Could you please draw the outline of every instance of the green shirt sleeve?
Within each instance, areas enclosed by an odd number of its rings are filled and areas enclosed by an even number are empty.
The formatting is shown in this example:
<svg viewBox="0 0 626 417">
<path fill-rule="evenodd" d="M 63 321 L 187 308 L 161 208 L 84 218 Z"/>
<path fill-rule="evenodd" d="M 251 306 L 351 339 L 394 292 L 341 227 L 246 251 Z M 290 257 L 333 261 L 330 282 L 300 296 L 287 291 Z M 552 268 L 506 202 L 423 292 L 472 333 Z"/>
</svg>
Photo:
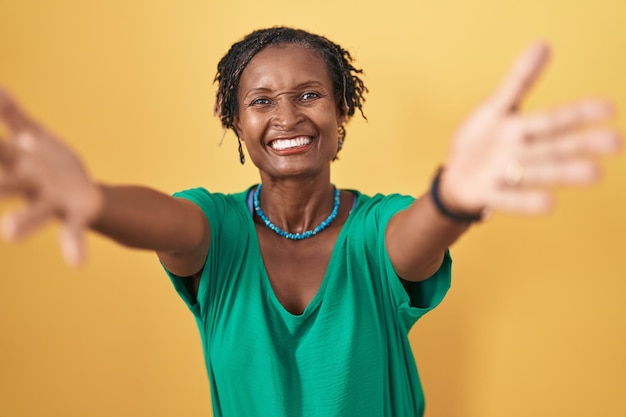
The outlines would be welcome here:
<svg viewBox="0 0 626 417">
<path fill-rule="evenodd" d="M 439 305 L 445 296 L 451 284 L 451 267 L 452 261 L 449 251 L 446 252 L 440 268 L 429 278 L 420 282 L 412 283 L 407 291 L 395 271 L 388 254 L 385 241 L 385 232 L 390 219 L 398 212 L 407 209 L 414 200 L 412 197 L 393 194 L 382 198 L 379 207 L 378 214 L 379 234 L 378 238 L 380 255 L 383 260 L 389 287 L 390 294 L 398 310 L 399 317 L 407 332 L 414 323 L 425 314 Z"/>
<path fill-rule="evenodd" d="M 214 236 L 220 232 L 215 220 L 223 217 L 224 205 L 221 198 L 221 194 L 215 194 L 209 193 L 205 188 L 192 188 L 172 194 L 174 197 L 187 199 L 200 207 L 209 222 L 211 229 L 211 247 L 209 251 L 213 249 Z M 198 291 L 198 296 L 194 297 L 191 293 L 187 277 L 181 277 L 172 273 L 165 268 L 165 270 L 177 292 L 194 315 L 198 318 L 201 314 L 201 308 L 205 297 L 201 296 L 201 292 L 206 294 L 207 288 L 203 278 L 201 278 L 201 285 Z"/>
</svg>

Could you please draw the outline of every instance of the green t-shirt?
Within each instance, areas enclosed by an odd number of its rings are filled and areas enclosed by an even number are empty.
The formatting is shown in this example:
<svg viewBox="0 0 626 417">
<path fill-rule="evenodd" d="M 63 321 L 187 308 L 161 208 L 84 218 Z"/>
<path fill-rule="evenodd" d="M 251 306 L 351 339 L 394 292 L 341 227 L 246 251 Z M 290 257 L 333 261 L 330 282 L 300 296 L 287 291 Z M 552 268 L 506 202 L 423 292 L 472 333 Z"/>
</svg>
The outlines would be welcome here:
<svg viewBox="0 0 626 417">
<path fill-rule="evenodd" d="M 211 244 L 199 285 L 197 301 L 192 300 L 184 280 L 168 272 L 176 289 L 195 316 L 201 336 L 210 384 L 215 417 L 264 416 L 279 417 L 422 416 L 424 407 L 423 393 L 407 334 L 417 319 L 440 303 L 449 288 L 451 260 L 448 254 L 438 272 L 431 278 L 412 285 L 408 294 L 393 269 L 384 244 L 385 227 L 392 216 L 410 205 L 412 197 L 396 195 L 370 197 L 354 191 L 356 202 L 338 237 L 321 287 L 302 315 L 293 315 L 282 306 L 273 292 L 262 259 L 254 223 L 247 201 L 248 191 L 229 195 L 210 193 L 204 189 L 190 189 L 175 195 L 196 202 L 206 215 L 211 229 Z"/>
</svg>

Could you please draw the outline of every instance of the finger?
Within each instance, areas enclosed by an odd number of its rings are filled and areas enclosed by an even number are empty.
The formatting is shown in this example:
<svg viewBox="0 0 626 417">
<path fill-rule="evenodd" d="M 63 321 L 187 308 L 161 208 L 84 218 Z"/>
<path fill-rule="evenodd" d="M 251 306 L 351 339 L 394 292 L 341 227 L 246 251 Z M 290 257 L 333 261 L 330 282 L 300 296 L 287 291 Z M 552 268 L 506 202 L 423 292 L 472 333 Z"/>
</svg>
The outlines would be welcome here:
<svg viewBox="0 0 626 417">
<path fill-rule="evenodd" d="M 547 213 L 553 209 L 554 205 L 554 200 L 552 196 L 548 191 L 536 190 L 503 190 L 495 194 L 489 206 L 491 210 L 506 212 L 514 214 L 534 215 Z"/>
<path fill-rule="evenodd" d="M 548 61 L 550 53 L 549 47 L 544 43 L 535 43 L 519 56 L 498 88 L 488 101 L 488 106 L 491 106 L 494 111 L 505 113 L 517 110 L 521 102 L 532 87 L 544 68 Z"/>
<path fill-rule="evenodd" d="M 533 163 L 543 162 L 553 160 L 562 160 L 568 158 L 579 157 L 583 155 L 590 155 L 603 156 L 617 153 L 622 147 L 622 138 L 618 132 L 607 129 L 596 129 L 592 130 L 568 134 L 544 140 L 537 140 L 527 144 L 523 148 L 520 162 Z"/>
<path fill-rule="evenodd" d="M 74 267 L 79 267 L 84 262 L 85 256 L 85 249 L 84 228 L 79 225 L 71 223 L 63 223 L 59 236 L 59 240 L 64 260 L 70 265 Z"/>
<path fill-rule="evenodd" d="M 600 179 L 601 173 L 600 165 L 594 160 L 582 158 L 556 162 L 526 166 L 524 168 L 523 175 L 519 182 L 519 186 L 536 187 L 551 187 L 561 185 L 587 185 L 595 183 Z"/>
<path fill-rule="evenodd" d="M 613 106 L 608 102 L 604 100 L 587 100 L 560 108 L 550 111 L 536 112 L 523 116 L 522 125 L 525 130 L 527 136 L 530 138 L 536 137 L 541 138 L 573 130 L 580 129 L 588 125 L 606 121 L 613 115 L 614 111 Z"/>
<path fill-rule="evenodd" d="M 5 238 L 12 241 L 25 238 L 41 227 L 51 219 L 53 215 L 53 211 L 50 206 L 42 201 L 37 202 L 29 205 L 23 210 L 5 215 L 2 220 L 2 232 Z"/>
<path fill-rule="evenodd" d="M 9 95 L 7 91 L 0 87 L 0 119 L 9 129 L 14 134 L 23 131 L 34 131 L 38 130 L 37 124 L 22 110 L 14 99 Z"/>
</svg>

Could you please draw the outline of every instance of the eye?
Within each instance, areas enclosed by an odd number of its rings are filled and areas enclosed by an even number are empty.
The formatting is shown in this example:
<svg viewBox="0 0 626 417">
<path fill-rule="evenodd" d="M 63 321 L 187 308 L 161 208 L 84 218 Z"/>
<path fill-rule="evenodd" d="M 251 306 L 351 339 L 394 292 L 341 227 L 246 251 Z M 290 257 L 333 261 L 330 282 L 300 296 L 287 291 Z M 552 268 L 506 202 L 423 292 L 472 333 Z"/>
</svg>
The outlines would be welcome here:
<svg viewBox="0 0 626 417">
<path fill-rule="evenodd" d="M 268 99 L 263 97 L 252 100 L 250 103 L 251 106 L 260 106 L 267 105 L 271 104 L 271 101 Z"/>
<path fill-rule="evenodd" d="M 320 94 L 319 94 L 315 92 L 306 92 L 301 95 L 301 100 L 304 101 L 312 101 L 316 99 L 320 98 Z"/>
</svg>

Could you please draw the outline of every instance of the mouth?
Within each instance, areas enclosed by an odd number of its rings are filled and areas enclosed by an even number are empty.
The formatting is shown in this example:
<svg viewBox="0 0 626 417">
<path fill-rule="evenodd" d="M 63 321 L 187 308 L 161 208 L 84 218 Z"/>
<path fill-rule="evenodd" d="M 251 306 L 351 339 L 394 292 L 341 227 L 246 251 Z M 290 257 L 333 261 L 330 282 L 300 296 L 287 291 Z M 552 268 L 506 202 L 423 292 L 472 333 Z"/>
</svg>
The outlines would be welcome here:
<svg viewBox="0 0 626 417">
<path fill-rule="evenodd" d="M 313 138 L 309 136 L 299 136 L 294 138 L 282 139 L 276 139 L 269 142 L 268 146 L 272 149 L 276 151 L 292 151 L 307 147 L 309 145 L 313 142 Z"/>
</svg>

